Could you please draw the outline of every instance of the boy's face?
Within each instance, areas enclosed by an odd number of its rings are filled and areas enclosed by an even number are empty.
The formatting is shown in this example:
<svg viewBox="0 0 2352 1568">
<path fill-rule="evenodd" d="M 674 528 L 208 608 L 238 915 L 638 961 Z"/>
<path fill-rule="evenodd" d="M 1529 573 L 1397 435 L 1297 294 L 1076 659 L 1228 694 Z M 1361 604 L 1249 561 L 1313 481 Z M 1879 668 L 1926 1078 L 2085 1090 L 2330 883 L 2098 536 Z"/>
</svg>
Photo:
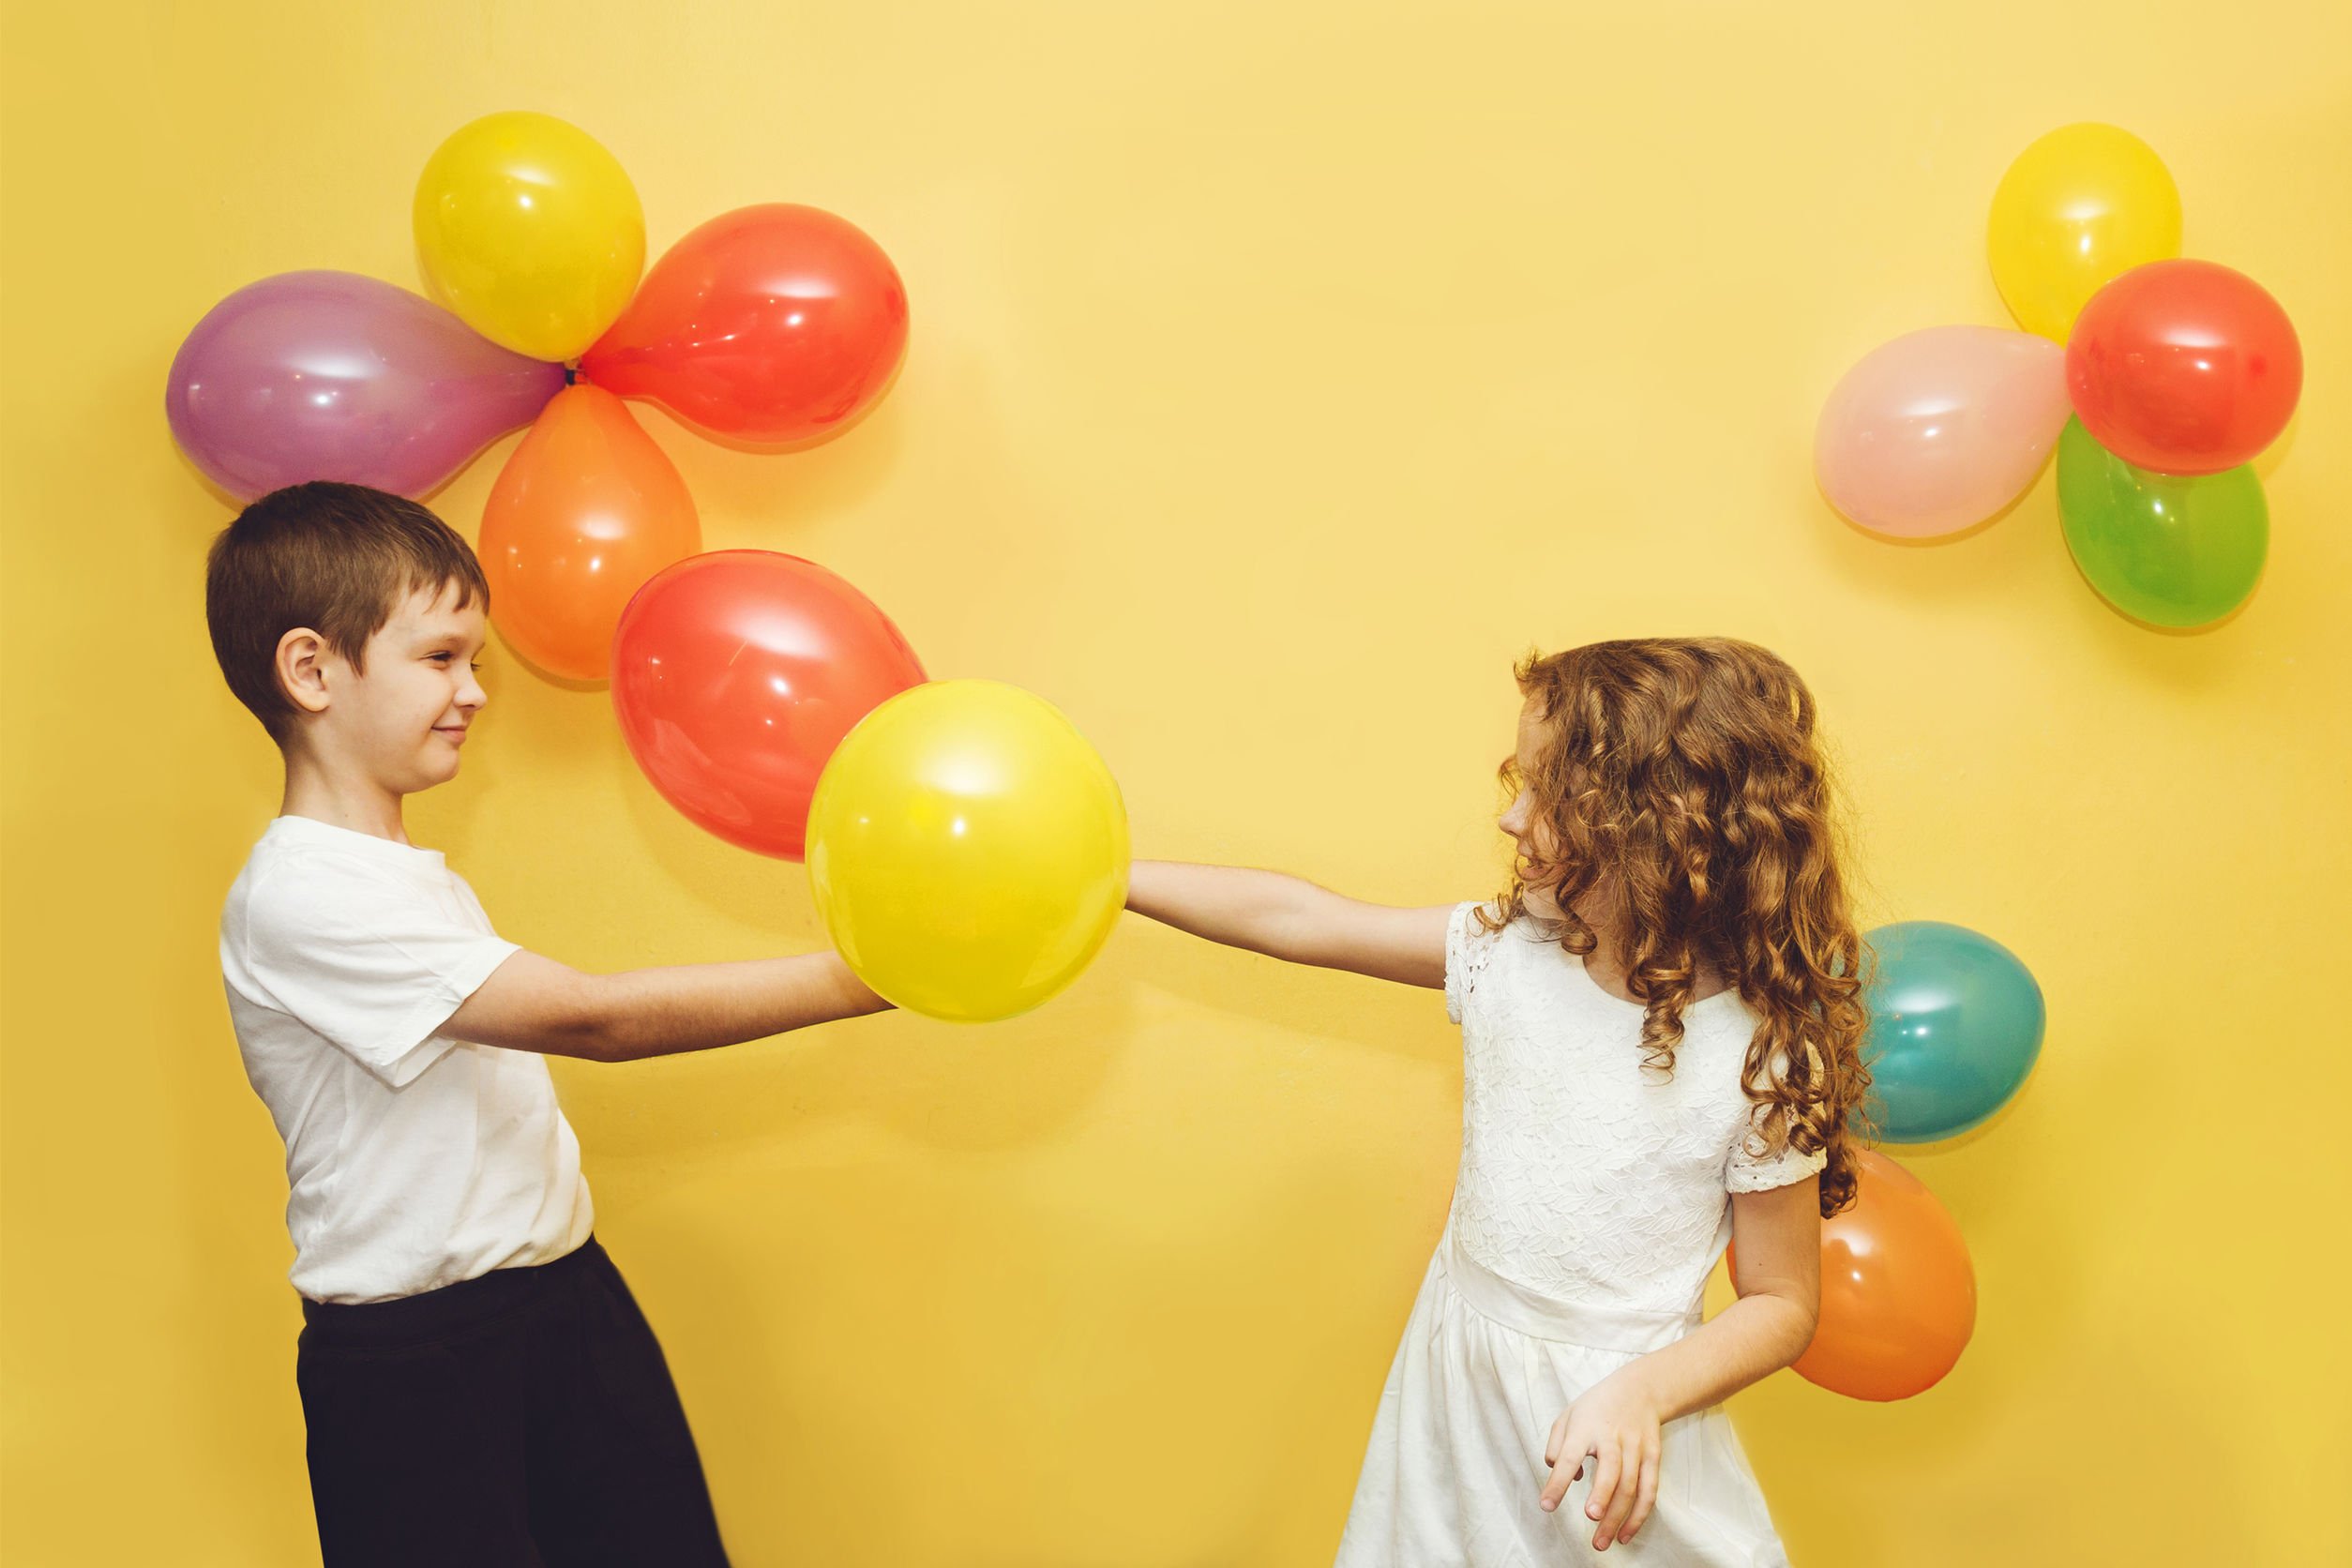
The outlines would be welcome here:
<svg viewBox="0 0 2352 1568">
<path fill-rule="evenodd" d="M 487 622 L 479 604 L 459 607 L 460 589 L 455 582 L 411 594 L 366 644 L 363 671 L 345 667 L 325 717 L 340 750 L 363 766 L 373 780 L 400 793 L 413 792 L 454 778 L 468 727 L 488 699 L 475 678 L 474 661 L 486 643 Z"/>
</svg>

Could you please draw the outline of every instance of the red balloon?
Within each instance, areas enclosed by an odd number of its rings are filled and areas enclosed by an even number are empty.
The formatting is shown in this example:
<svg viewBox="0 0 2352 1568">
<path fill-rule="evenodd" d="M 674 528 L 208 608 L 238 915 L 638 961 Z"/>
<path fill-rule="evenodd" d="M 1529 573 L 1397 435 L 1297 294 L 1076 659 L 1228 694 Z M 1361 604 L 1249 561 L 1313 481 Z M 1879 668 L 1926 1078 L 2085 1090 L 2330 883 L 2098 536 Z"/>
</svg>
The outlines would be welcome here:
<svg viewBox="0 0 2352 1568">
<path fill-rule="evenodd" d="M 915 653 L 886 615 L 844 579 L 805 559 L 763 550 L 726 550 L 694 555 L 656 575 L 628 603 L 615 634 L 611 690 L 621 730 L 638 764 L 659 792 L 690 820 L 732 844 L 779 858 L 802 858 L 808 807 L 820 773 L 843 737 L 873 706 L 927 679 Z"/>
<path fill-rule="evenodd" d="M 2082 310 L 2068 345 L 2067 369 L 2071 399 L 2088 431 L 2104 447 L 2136 467 L 2176 475 L 2214 474 L 2247 462 L 2278 437 L 2294 412 L 2303 376 L 2299 342 L 2283 309 L 2258 284 L 2230 268 L 2197 260 L 2166 260 L 2133 268 L 2102 289 Z"/>
<path fill-rule="evenodd" d="M 805 445 L 838 432 L 880 397 L 902 357 L 909 329 L 904 284 L 887 256 L 862 230 L 831 213 L 796 204 L 772 204 L 738 209 L 701 225 L 674 245 L 649 272 L 626 312 L 580 360 L 587 380 L 619 395 L 648 399 L 703 433 L 754 445 Z"/>
</svg>

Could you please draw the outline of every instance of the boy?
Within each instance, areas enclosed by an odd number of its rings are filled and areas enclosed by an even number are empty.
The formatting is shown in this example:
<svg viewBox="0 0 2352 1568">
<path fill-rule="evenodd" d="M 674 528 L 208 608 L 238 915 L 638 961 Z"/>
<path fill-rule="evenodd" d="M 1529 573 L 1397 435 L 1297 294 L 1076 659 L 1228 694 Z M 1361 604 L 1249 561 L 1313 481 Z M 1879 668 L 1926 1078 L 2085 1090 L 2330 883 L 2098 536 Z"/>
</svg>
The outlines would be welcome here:
<svg viewBox="0 0 2352 1568">
<path fill-rule="evenodd" d="M 358 486 L 317 482 L 283 489 L 249 505 L 213 546 L 207 575 L 207 623 L 225 679 L 282 750 L 284 800 L 226 898 L 219 946 L 232 1018 L 248 1074 L 287 1144 L 294 1284 L 305 1300 L 297 1367 L 317 1523 L 327 1565 L 716 1564 L 726 1561 L 695 1447 L 657 1342 L 596 1238 L 575 1137 L 557 1105 L 545 1056 L 622 1061 L 729 1045 L 886 1007 L 833 953 L 594 976 L 499 940 L 467 884 L 402 831 L 402 798 L 451 778 L 485 696 L 472 671 L 486 637 L 487 583 L 468 545 L 423 505 Z"/>
</svg>

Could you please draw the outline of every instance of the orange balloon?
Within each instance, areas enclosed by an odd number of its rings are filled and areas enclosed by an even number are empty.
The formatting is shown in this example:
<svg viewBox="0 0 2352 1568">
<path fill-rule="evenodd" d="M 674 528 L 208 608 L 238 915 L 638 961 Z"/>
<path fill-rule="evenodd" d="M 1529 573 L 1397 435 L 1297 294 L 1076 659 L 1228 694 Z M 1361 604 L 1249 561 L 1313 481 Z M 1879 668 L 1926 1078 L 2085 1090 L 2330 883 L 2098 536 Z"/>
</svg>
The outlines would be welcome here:
<svg viewBox="0 0 2352 1568">
<path fill-rule="evenodd" d="M 545 671 L 578 680 L 607 679 L 618 618 L 636 591 L 663 568 L 701 550 L 698 514 L 683 477 L 613 393 L 582 383 L 565 388 L 549 402 L 499 475 L 485 507 L 478 553 L 491 590 L 492 620 L 516 652 Z"/>
<path fill-rule="evenodd" d="M 1820 1314 L 1816 1337 L 1793 1368 L 1821 1387 L 1861 1399 L 1887 1401 L 1909 1397 L 1934 1385 L 1949 1372 L 1971 1337 L 1977 1302 L 1972 1266 L 1958 1226 L 1929 1189 L 1903 1167 L 1872 1150 L 1859 1153 L 1859 1190 L 1853 1206 L 1823 1223 Z"/>
</svg>

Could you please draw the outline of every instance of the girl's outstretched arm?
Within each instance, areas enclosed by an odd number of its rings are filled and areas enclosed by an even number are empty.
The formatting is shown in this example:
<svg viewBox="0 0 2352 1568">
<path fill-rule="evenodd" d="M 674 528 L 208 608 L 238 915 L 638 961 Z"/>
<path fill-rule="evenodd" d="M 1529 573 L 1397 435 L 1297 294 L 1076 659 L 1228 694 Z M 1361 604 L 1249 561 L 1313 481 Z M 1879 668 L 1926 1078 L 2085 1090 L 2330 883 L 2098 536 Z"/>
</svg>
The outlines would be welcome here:
<svg viewBox="0 0 2352 1568">
<path fill-rule="evenodd" d="M 1400 908 L 1353 900 L 1296 877 L 1259 869 L 1138 860 L 1131 866 L 1127 909 L 1206 939 L 1298 963 L 1344 970 L 1410 985 L 1441 988 L 1445 982 L 1445 935 L 1453 905 Z"/>
</svg>

